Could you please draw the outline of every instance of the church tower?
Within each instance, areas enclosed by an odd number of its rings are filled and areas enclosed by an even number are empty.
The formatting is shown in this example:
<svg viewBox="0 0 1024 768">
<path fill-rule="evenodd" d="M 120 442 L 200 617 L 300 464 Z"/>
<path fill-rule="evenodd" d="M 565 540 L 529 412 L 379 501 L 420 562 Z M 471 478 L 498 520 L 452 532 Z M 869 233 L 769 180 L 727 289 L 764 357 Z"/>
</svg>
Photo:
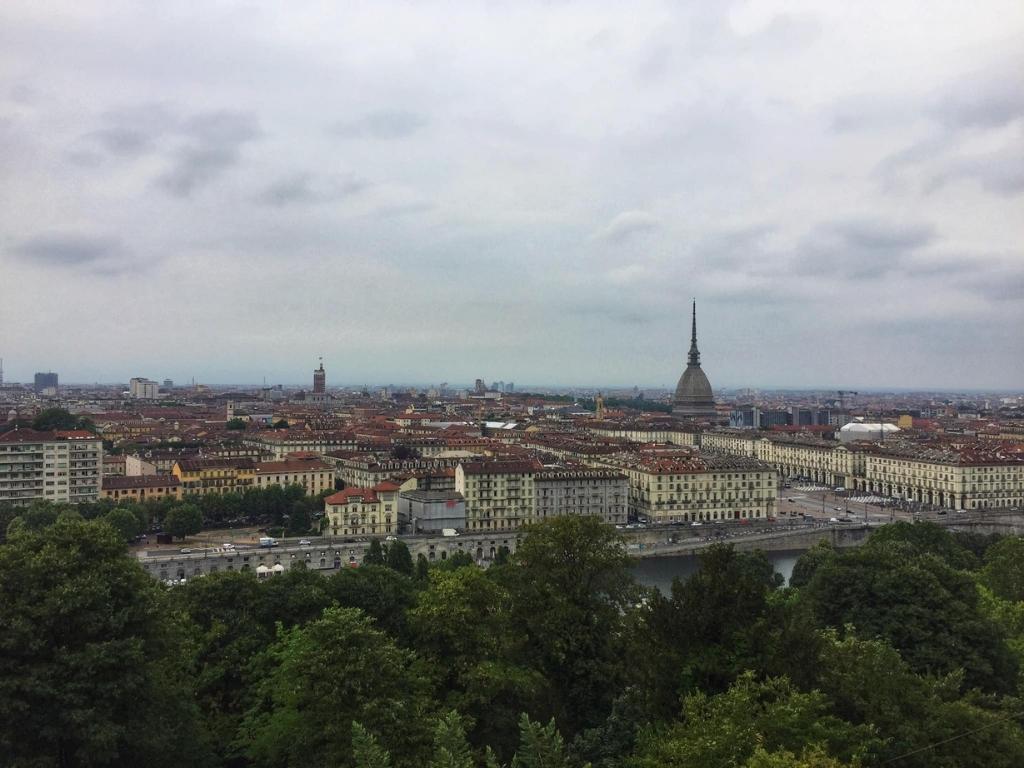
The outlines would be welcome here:
<svg viewBox="0 0 1024 768">
<path fill-rule="evenodd" d="M 673 400 L 673 415 L 683 418 L 708 420 L 716 417 L 714 398 L 710 383 L 700 364 L 700 355 L 697 344 L 696 315 L 695 300 L 693 301 L 691 339 L 687 366 L 679 380 Z"/>
</svg>

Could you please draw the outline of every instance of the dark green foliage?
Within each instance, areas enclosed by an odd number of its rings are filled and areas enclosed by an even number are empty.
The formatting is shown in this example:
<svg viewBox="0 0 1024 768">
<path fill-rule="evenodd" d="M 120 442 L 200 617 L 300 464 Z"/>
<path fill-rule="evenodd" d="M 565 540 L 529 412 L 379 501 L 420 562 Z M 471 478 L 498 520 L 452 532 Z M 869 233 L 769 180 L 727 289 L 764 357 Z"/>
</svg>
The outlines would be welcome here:
<svg viewBox="0 0 1024 768">
<path fill-rule="evenodd" d="M 483 570 L 461 551 L 445 561 L 412 560 L 404 543 L 370 547 L 378 564 L 345 569 L 328 577 L 298 561 L 283 573 L 260 579 L 250 572 L 220 572 L 168 589 L 142 572 L 122 543 L 151 518 L 173 524 L 180 501 L 139 505 L 39 503 L 0 511 L 11 537 L 0 549 L 0 763 L 18 767 L 213 765 L 225 768 L 312 766 L 336 768 L 641 768 L 718 765 L 751 768 L 994 768 L 1024 765 L 1024 707 L 1017 665 L 1024 657 L 1024 612 L 1021 539 L 979 540 L 951 536 L 930 526 L 897 526 L 851 551 L 818 546 L 802 557 L 786 590 L 764 556 L 717 545 L 705 551 L 700 571 L 665 596 L 636 587 L 618 533 L 591 518 L 559 518 L 532 528 L 514 556 Z M 246 499 L 287 520 L 315 508 L 299 487 L 184 502 L 226 521 L 249 512 Z"/>
<path fill-rule="evenodd" d="M 225 425 L 228 430 L 245 430 L 247 426 L 248 422 L 244 419 L 236 417 L 227 421 Z"/>
<path fill-rule="evenodd" d="M 528 528 L 528 534 L 519 547 L 513 560 L 518 567 L 500 569 L 498 573 L 512 595 L 513 625 L 526 634 L 526 656 L 548 682 L 547 705 L 561 727 L 571 733 L 603 722 L 624 676 L 622 665 L 624 616 L 640 597 L 629 571 L 630 561 L 618 532 L 593 517 L 557 517 Z"/>
<path fill-rule="evenodd" d="M 674 581 L 671 598 L 652 593 L 637 644 L 649 646 L 646 652 L 639 646 L 633 652 L 637 661 L 632 670 L 648 693 L 652 715 L 664 718 L 673 714 L 682 693 L 694 690 L 723 692 L 743 670 L 761 665 L 769 639 L 767 627 L 770 612 L 769 597 L 780 585 L 781 579 L 761 552 L 743 553 L 735 551 L 731 545 L 714 545 L 702 553 L 700 570 L 684 582 Z"/>
<path fill-rule="evenodd" d="M 989 548 L 984 555 L 985 564 L 980 576 L 981 581 L 992 590 L 994 594 L 1003 599 L 1014 602 L 1024 601 L 1024 537 L 1006 537 Z"/>
<path fill-rule="evenodd" d="M 171 508 L 164 519 L 164 529 L 173 536 L 180 539 L 192 534 L 198 533 L 202 528 L 202 514 L 196 504 L 184 503 Z"/>
<path fill-rule="evenodd" d="M 358 568 L 345 569 L 326 579 L 318 575 L 313 576 L 324 583 L 330 599 L 343 607 L 359 608 L 368 616 L 376 620 L 378 627 L 386 631 L 392 637 L 403 641 L 406 636 L 406 616 L 416 600 L 416 587 L 411 579 L 386 567 L 365 565 Z"/>
<path fill-rule="evenodd" d="M 429 587 L 418 595 L 417 604 L 409 615 L 412 645 L 435 664 L 445 705 L 468 715 L 475 723 L 469 735 L 475 746 L 491 746 L 502 756 L 508 757 L 514 748 L 516 723 L 521 712 L 532 708 L 545 688 L 545 679 L 524 660 L 525 638 L 514 624 L 509 590 L 491 580 L 485 572 L 474 567 L 453 570 L 432 569 Z"/>
<path fill-rule="evenodd" d="M 320 618 L 302 627 L 280 630 L 278 639 L 266 653 L 264 674 L 256 685 L 259 702 L 247 715 L 240 731 L 240 741 L 255 766 L 290 766 L 327 765 L 342 768 L 354 766 L 351 722 L 358 722 L 385 744 L 395 768 L 421 768 L 430 755 L 432 703 L 430 686 L 413 653 L 400 649 L 358 609 L 328 608 Z"/>
<path fill-rule="evenodd" d="M 126 556 L 123 541 L 111 526 L 77 520 L 60 520 L 44 530 L 21 529 L 0 550 L 0 726 L 0 750 L 5 766 L 204 765 L 209 758 L 195 708 L 185 687 L 182 633 L 164 607 L 162 588 Z"/>
<path fill-rule="evenodd" d="M 760 747 L 770 751 L 783 750 L 797 754 L 816 746 L 824 746 L 829 754 L 847 761 L 870 754 L 879 744 L 870 727 L 853 725 L 831 714 L 829 698 L 818 692 L 806 693 L 796 690 L 785 677 L 758 681 L 752 673 L 745 673 L 724 693 L 712 696 L 699 692 L 688 695 L 683 703 L 681 720 L 666 728 L 651 728 L 641 738 L 636 757 L 628 763 L 633 768 L 700 768 L 704 766 L 743 766 Z"/>
<path fill-rule="evenodd" d="M 916 672 L 927 674 L 945 674 L 963 667 L 968 685 L 977 686 L 989 691 L 1010 692 L 1016 688 L 1017 664 L 995 624 L 981 612 L 976 583 L 970 574 L 956 570 L 935 552 L 943 552 L 955 561 L 962 557 L 927 530 L 923 542 L 888 533 L 875 540 L 880 531 L 863 547 L 842 553 L 820 567 L 800 595 L 812 610 L 819 625 L 840 628 L 850 625 L 861 638 L 885 637 Z M 912 531 L 919 526 L 906 525 L 902 531 Z"/>
<path fill-rule="evenodd" d="M 790 577 L 789 585 L 794 588 L 800 588 L 809 583 L 814 574 L 822 565 L 831 561 L 836 555 L 836 550 L 828 541 L 822 540 L 801 555 L 795 564 Z"/>
<path fill-rule="evenodd" d="M 363 559 L 363 565 L 370 566 L 382 566 L 386 564 L 384 551 L 378 539 L 373 539 L 370 544 Z"/>
<path fill-rule="evenodd" d="M 446 713 L 439 718 L 435 727 L 433 745 L 433 756 L 427 768 L 475 768 L 475 763 L 466 738 L 464 726 L 458 712 L 453 710 Z"/>
<path fill-rule="evenodd" d="M 391 768 L 390 754 L 380 746 L 375 737 L 358 722 L 352 722 L 352 747 L 354 768 Z"/>
<path fill-rule="evenodd" d="M 84 416 L 77 416 L 61 408 L 48 408 L 38 414 L 32 423 L 32 429 L 43 431 L 52 431 L 85 430 L 95 433 L 96 429 L 92 420 Z"/>
<path fill-rule="evenodd" d="M 143 529 L 142 523 L 136 513 L 129 509 L 123 507 L 119 507 L 112 510 L 103 516 L 102 520 L 115 529 L 125 542 L 132 542 Z"/>
<path fill-rule="evenodd" d="M 445 570 L 453 570 L 469 566 L 475 566 L 472 556 L 467 552 L 462 550 L 458 550 L 449 557 L 434 562 L 431 567 L 436 569 Z"/>
<path fill-rule="evenodd" d="M 390 543 L 387 548 L 386 559 L 386 565 L 393 570 L 408 576 L 412 576 L 414 568 L 413 561 L 407 545 L 402 540 L 397 540 Z"/>
<path fill-rule="evenodd" d="M 906 557 L 918 557 L 929 554 L 936 556 L 952 568 L 963 569 L 975 569 L 979 563 L 973 553 L 961 547 L 949 532 L 943 527 L 931 522 L 918 522 L 914 523 L 898 522 L 878 529 L 873 532 L 867 544 L 870 548 L 883 550 Z"/>
<path fill-rule="evenodd" d="M 817 687 L 833 701 L 833 712 L 847 721 L 874 726 L 881 740 L 872 749 L 874 765 L 895 762 L 908 768 L 955 768 L 961 766 L 1018 766 L 1024 764 L 1024 732 L 1009 714 L 1022 712 L 1020 700 L 1004 700 L 972 694 L 962 695 L 962 674 L 955 673 L 945 678 L 922 677 L 914 673 L 896 650 L 882 640 L 839 639 L 835 633 L 827 633 L 818 664 Z M 947 741 L 952 734 L 963 734 L 954 741 Z"/>
</svg>

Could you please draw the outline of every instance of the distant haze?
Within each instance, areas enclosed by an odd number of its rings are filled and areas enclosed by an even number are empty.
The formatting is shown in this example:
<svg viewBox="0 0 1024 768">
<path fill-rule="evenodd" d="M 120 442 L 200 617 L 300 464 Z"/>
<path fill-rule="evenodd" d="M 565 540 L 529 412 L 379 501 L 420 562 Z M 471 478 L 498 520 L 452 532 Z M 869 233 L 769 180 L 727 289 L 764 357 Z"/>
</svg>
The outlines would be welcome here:
<svg viewBox="0 0 1024 768">
<path fill-rule="evenodd" d="M 306 382 L 323 354 L 329 382 L 490 381 L 672 385 L 686 363 L 690 298 L 696 296 L 702 361 L 713 385 L 968 388 L 1024 387 L 1024 2 L 789 2 L 190 3 L 5 0 L 0 6 L 0 349 L 6 380 L 30 381 L 34 371 L 56 370 L 64 381 L 112 381 L 137 376 L 206 382 Z"/>
</svg>

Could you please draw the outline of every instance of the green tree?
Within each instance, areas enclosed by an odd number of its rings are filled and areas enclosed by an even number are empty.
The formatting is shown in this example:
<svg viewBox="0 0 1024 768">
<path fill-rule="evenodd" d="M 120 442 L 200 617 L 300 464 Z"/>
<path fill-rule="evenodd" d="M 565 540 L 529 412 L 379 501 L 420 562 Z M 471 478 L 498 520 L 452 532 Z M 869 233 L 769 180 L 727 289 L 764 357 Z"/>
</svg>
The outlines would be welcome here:
<svg viewBox="0 0 1024 768">
<path fill-rule="evenodd" d="M 1001 699 L 972 692 L 963 693 L 964 674 L 958 670 L 942 678 L 917 675 L 890 644 L 880 639 L 861 639 L 851 636 L 840 639 L 836 631 L 825 633 L 826 643 L 816 666 L 818 677 L 815 687 L 831 699 L 833 712 L 844 720 L 874 729 L 879 738 L 866 762 L 878 765 L 899 765 L 908 768 L 1007 768 L 1024 764 L 1024 731 L 1020 726 L 1021 702 L 1014 698 Z"/>
<path fill-rule="evenodd" d="M 788 585 L 796 589 L 802 587 L 809 583 L 814 574 L 820 566 L 830 561 L 836 556 L 836 551 L 829 541 L 822 540 L 800 555 L 793 568 Z"/>
<path fill-rule="evenodd" d="M 1024 601 L 1024 537 L 1008 536 L 988 548 L 984 556 L 985 564 L 979 579 L 1000 598 L 1014 602 Z"/>
<path fill-rule="evenodd" d="M 32 429 L 46 431 L 86 430 L 92 432 L 96 432 L 95 426 L 90 418 L 82 416 L 77 416 L 62 408 L 49 408 L 40 412 L 32 422 Z"/>
<path fill-rule="evenodd" d="M 395 540 L 388 545 L 386 556 L 386 566 L 394 570 L 407 576 L 412 576 L 414 569 L 412 557 L 407 545 L 402 540 Z"/>
<path fill-rule="evenodd" d="M 491 746 L 503 757 L 509 757 L 515 748 L 516 723 L 521 712 L 535 708 L 545 686 L 543 676 L 523 661 L 525 636 L 514 623 L 510 591 L 489 578 L 487 573 L 477 567 L 452 570 L 431 569 L 429 587 L 418 594 L 416 606 L 409 613 L 411 644 L 439 670 L 439 690 L 443 692 L 445 706 L 467 715 L 474 722 L 469 736 L 476 747 Z"/>
<path fill-rule="evenodd" d="M 247 420 L 237 417 L 235 417 L 227 421 L 225 425 L 226 429 L 231 430 L 245 430 L 248 424 Z"/>
<path fill-rule="evenodd" d="M 437 721 L 434 732 L 433 749 L 433 756 L 427 768 L 475 768 L 475 763 L 466 738 L 464 726 L 458 713 L 453 710 L 442 715 Z"/>
<path fill-rule="evenodd" d="M 239 736 L 255 766 L 289 766 L 328 765 L 346 768 L 354 766 L 351 722 L 360 722 L 387 745 L 396 768 L 420 768 L 429 757 L 432 699 L 429 683 L 412 652 L 400 649 L 358 609 L 328 608 L 321 618 L 302 627 L 280 630 L 278 641 L 269 649 L 257 693 L 258 704 L 246 717 Z"/>
<path fill-rule="evenodd" d="M 513 598 L 513 623 L 526 633 L 525 657 L 548 680 L 548 703 L 560 726 L 569 734 L 603 722 L 623 682 L 622 644 L 624 617 L 639 598 L 622 538 L 615 529 L 590 516 L 569 516 L 555 518 L 527 528 L 527 535 L 517 549 L 513 567 L 499 569 L 497 576 L 508 586 Z"/>
<path fill-rule="evenodd" d="M 352 740 L 353 760 L 354 768 L 391 768 L 390 754 L 379 745 L 375 737 L 358 722 L 352 722 Z"/>
<path fill-rule="evenodd" d="M 363 565 L 385 565 L 385 554 L 378 539 L 372 539 L 363 559 Z"/>
<path fill-rule="evenodd" d="M 116 530 L 125 542 L 132 542 L 138 535 L 142 529 L 138 515 L 131 510 L 123 507 L 118 507 L 105 514 L 102 519 Z"/>
<path fill-rule="evenodd" d="M 730 545 L 713 545 L 700 554 L 700 569 L 685 581 L 674 581 L 670 598 L 657 593 L 649 596 L 634 645 L 631 673 L 646 692 L 651 717 L 665 719 L 673 715 L 682 695 L 690 691 L 723 692 L 744 669 L 763 667 L 774 625 L 770 596 L 779 588 L 780 578 L 762 552 L 738 552 Z"/>
<path fill-rule="evenodd" d="M 428 580 L 429 570 L 429 562 L 422 552 L 417 554 L 415 573 L 416 580 L 422 582 Z"/>
<path fill-rule="evenodd" d="M 198 507 L 190 503 L 183 503 L 171 508 L 164 519 L 164 527 L 173 537 L 181 539 L 189 535 L 199 533 L 202 528 L 203 517 Z"/>
<path fill-rule="evenodd" d="M 184 685 L 184 637 L 172 614 L 165 609 L 162 589 L 126 552 L 123 542 L 112 526 L 63 518 L 44 530 L 22 529 L 0 548 L 0 723 L 0 752 L 6 765 L 40 768 L 71 766 L 208 764 L 209 754 L 193 703 Z"/>
<path fill-rule="evenodd" d="M 982 613 L 976 583 L 971 574 L 955 569 L 933 551 L 918 555 L 903 542 L 890 543 L 888 539 L 843 552 L 818 568 L 810 582 L 800 590 L 800 598 L 811 608 L 819 625 L 842 630 L 849 626 L 862 638 L 881 637 L 888 640 L 917 673 L 942 675 L 964 668 L 968 685 L 1006 694 L 1016 689 L 1018 665 L 997 625 Z"/>
<path fill-rule="evenodd" d="M 329 597 L 342 607 L 358 608 L 377 622 L 377 626 L 398 640 L 404 640 L 407 634 L 406 627 L 407 613 L 416 602 L 416 588 L 411 579 L 386 567 L 365 565 L 359 568 L 344 569 L 326 579 L 318 574 L 312 575 L 324 585 Z"/>
<path fill-rule="evenodd" d="M 875 529 L 866 545 L 870 547 L 900 553 L 905 557 L 919 557 L 930 554 L 939 558 L 951 567 L 958 569 L 975 569 L 978 564 L 977 558 L 969 551 L 961 546 L 947 529 L 935 523 L 924 521 L 912 523 L 898 522 Z"/>
<path fill-rule="evenodd" d="M 287 419 L 282 418 L 272 424 L 273 428 L 278 429 L 289 429 L 290 425 Z"/>
<path fill-rule="evenodd" d="M 520 744 L 510 768 L 570 768 L 571 764 L 566 754 L 564 741 L 553 719 L 545 726 L 530 720 L 524 713 L 520 720 Z"/>
<path fill-rule="evenodd" d="M 784 678 L 772 678 L 759 682 L 751 671 L 740 676 L 726 692 L 712 696 L 702 692 L 692 693 L 684 699 L 681 719 L 666 728 L 650 728 L 642 734 L 636 755 L 628 764 L 633 768 L 695 768 L 706 766 L 741 766 L 751 759 L 759 747 L 772 752 L 781 750 L 796 753 L 818 746 L 825 747 L 829 755 L 852 762 L 870 753 L 877 743 L 870 727 L 854 725 L 831 715 L 829 698 L 818 692 L 804 693 L 797 690 Z"/>
</svg>

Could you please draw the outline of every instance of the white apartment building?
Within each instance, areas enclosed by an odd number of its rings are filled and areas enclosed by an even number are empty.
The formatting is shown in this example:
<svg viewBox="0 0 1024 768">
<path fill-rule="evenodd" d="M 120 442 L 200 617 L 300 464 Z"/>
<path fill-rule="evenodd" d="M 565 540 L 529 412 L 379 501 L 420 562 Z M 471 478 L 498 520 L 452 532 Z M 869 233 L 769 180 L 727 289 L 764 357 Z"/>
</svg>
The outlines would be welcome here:
<svg viewBox="0 0 1024 768">
<path fill-rule="evenodd" d="M 83 430 L 63 431 L 38 431 L 30 429 L 16 429 L 0 435 L 0 503 L 28 504 L 37 500 L 70 503 L 92 502 L 98 499 L 101 487 L 103 460 L 102 440 L 99 436 Z"/>
<path fill-rule="evenodd" d="M 129 389 L 131 397 L 138 399 L 157 399 L 159 395 L 159 384 L 155 381 L 149 380 L 145 378 L 136 377 L 131 379 Z"/>
</svg>

